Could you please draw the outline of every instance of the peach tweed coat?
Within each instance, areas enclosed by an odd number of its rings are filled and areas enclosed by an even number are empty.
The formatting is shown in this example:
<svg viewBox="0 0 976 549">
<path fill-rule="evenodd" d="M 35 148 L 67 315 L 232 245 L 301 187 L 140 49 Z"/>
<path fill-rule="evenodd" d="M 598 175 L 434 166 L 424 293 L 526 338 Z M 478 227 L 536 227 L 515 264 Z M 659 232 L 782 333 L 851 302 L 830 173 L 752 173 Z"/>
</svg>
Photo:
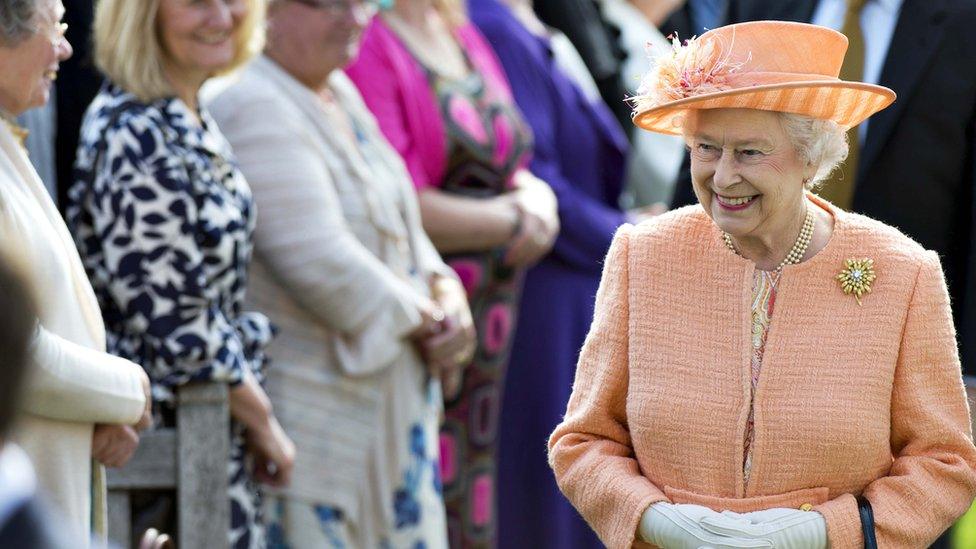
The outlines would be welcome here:
<svg viewBox="0 0 976 549">
<path fill-rule="evenodd" d="M 946 288 L 938 257 L 880 221 L 841 211 L 810 197 L 834 215 L 835 229 L 826 247 L 806 262 L 783 269 L 755 398 L 755 434 L 750 482 L 743 482 L 743 448 L 750 403 L 751 302 L 754 264 L 728 251 L 717 228 L 699 205 L 686 207 L 637 226 L 622 226 L 611 245 L 597 298 L 595 318 L 582 351 L 567 414 L 550 438 L 550 461 L 560 488 L 610 548 L 631 548 L 642 512 L 654 502 L 694 503 L 718 510 L 746 511 L 811 504 L 825 517 L 831 549 L 857 549 L 864 547 L 855 495 L 864 494 L 874 509 L 879 546 L 886 549 L 926 547 L 968 507 L 976 494 L 976 457 Z M 873 258 L 877 279 L 861 306 L 834 280 L 848 258 Z"/>
</svg>

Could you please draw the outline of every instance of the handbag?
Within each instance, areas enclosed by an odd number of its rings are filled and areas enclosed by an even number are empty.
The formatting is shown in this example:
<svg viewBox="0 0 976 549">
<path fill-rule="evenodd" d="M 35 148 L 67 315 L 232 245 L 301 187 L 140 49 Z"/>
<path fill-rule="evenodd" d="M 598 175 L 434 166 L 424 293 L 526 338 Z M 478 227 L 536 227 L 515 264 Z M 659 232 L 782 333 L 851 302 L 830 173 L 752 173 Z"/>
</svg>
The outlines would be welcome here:
<svg viewBox="0 0 976 549">
<path fill-rule="evenodd" d="M 874 521 L 873 510 L 869 501 L 862 496 L 857 496 L 858 508 L 860 517 L 865 549 L 878 549 L 875 530 Z"/>
</svg>

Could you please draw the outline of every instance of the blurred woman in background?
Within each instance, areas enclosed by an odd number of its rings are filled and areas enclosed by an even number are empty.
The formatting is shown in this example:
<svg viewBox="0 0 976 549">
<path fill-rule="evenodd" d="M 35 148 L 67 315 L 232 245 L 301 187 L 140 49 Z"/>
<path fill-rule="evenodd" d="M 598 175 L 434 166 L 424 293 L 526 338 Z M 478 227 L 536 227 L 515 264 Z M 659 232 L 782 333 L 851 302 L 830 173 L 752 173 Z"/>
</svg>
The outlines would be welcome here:
<svg viewBox="0 0 976 549">
<path fill-rule="evenodd" d="M 263 10 L 258 0 L 102 0 L 97 7 L 95 25 L 96 64 L 110 79 L 89 108 L 84 121 L 67 216 L 97 294 L 109 334 L 109 351 L 142 364 L 153 380 L 153 396 L 165 423 L 172 421 L 177 386 L 202 380 L 230 385 L 230 410 L 233 420 L 229 476 L 231 505 L 230 544 L 234 547 L 262 547 L 264 535 L 259 518 L 259 498 L 253 478 L 283 486 L 289 479 L 295 449 L 273 414 L 271 404 L 260 384 L 265 348 L 272 335 L 269 322 L 262 314 L 242 312 L 255 217 L 250 189 L 234 163 L 229 146 L 196 98 L 201 85 L 209 78 L 237 67 L 259 51 L 263 40 Z M 245 469 L 245 452 L 254 458 L 254 475 Z"/>
<path fill-rule="evenodd" d="M 443 262 L 423 230 L 415 192 L 403 161 L 383 136 L 359 94 L 342 69 L 356 54 L 363 30 L 377 7 L 370 1 L 335 2 L 277 0 L 270 5 L 267 47 L 237 82 L 215 97 L 210 108 L 234 148 L 261 214 L 255 233 L 255 265 L 248 302 L 269 315 L 281 331 L 268 352 L 275 365 L 268 377 L 269 393 L 284 427 L 297 438 L 298 448 L 293 484 L 266 505 L 273 547 L 326 548 L 351 547 L 443 548 L 448 544 L 444 505 L 439 490 L 438 431 L 443 404 L 439 378 L 460 368 L 456 355 L 470 356 L 474 345 L 473 324 L 463 288 L 455 273 Z"/>
<path fill-rule="evenodd" d="M 495 457 L 499 412 L 512 332 L 515 325 L 522 270 L 548 252 L 559 229 L 552 191 L 525 168 L 531 151 L 531 133 L 516 107 L 503 72 L 488 44 L 466 17 L 463 6 L 450 2 L 427 0 L 403 0 L 374 19 L 366 31 L 359 57 L 347 70 L 389 141 L 404 159 L 418 192 L 424 227 L 434 244 L 464 282 L 479 337 L 475 355 L 458 354 L 454 359 L 465 368 L 460 396 L 447 399 L 446 421 L 441 434 L 441 460 L 452 547 L 491 546 L 495 537 Z"/>
<path fill-rule="evenodd" d="M 556 194 L 562 229 L 551 253 L 527 272 L 503 403 L 499 455 L 499 547 L 600 547 L 600 542 L 559 491 L 548 466 L 543 442 L 562 418 L 571 391 L 577 356 L 592 318 L 593 301 L 599 282 L 601 267 L 615 230 L 627 220 L 638 222 L 651 212 L 638 210 L 625 213 L 618 207 L 628 151 L 626 135 L 598 92 L 589 93 L 566 69 L 574 61 L 586 71 L 582 61 L 564 35 L 545 26 L 536 16 L 529 0 L 468 0 L 471 18 L 492 44 L 509 78 L 516 101 L 535 135 L 534 154 L 529 168 L 550 185 Z"/>
</svg>

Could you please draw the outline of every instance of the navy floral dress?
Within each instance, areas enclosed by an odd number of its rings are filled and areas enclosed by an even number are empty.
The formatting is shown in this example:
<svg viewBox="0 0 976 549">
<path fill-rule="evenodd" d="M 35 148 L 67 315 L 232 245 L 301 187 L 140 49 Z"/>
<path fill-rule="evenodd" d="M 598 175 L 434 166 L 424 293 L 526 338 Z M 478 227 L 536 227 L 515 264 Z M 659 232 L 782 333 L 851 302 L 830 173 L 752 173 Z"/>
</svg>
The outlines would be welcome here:
<svg viewBox="0 0 976 549">
<path fill-rule="evenodd" d="M 84 119 L 76 165 L 75 182 L 70 190 L 67 218 L 97 296 L 106 325 L 108 351 L 143 365 L 151 378 L 157 418 L 164 423 L 172 423 L 174 387 L 192 381 L 215 381 L 236 385 L 246 374 L 262 379 L 263 349 L 272 337 L 272 328 L 264 315 L 242 311 L 255 217 L 251 192 L 232 159 L 230 147 L 207 114 L 201 111 L 199 123 L 184 102 L 173 98 L 144 103 L 114 85 L 107 85 L 94 100 Z M 230 541 L 233 548 L 264 547 L 264 536 L 259 515 L 260 497 L 245 468 L 243 427 L 232 422 L 232 447 L 229 463 L 231 510 Z"/>
</svg>

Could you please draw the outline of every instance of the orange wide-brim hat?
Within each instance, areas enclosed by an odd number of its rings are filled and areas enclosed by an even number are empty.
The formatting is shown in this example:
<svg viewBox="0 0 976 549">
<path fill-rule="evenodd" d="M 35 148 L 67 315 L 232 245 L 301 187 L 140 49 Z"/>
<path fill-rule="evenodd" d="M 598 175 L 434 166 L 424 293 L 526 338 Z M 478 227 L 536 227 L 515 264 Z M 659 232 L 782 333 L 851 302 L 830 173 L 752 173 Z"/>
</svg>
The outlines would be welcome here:
<svg viewBox="0 0 976 549">
<path fill-rule="evenodd" d="M 895 93 L 886 87 L 859 82 L 843 81 L 838 78 L 848 45 L 847 37 L 834 30 L 810 24 L 776 21 L 758 21 L 721 27 L 682 43 L 672 38 L 672 51 L 661 54 L 631 101 L 634 106 L 633 122 L 642 129 L 667 134 L 680 134 L 688 111 L 694 109 L 741 108 L 793 113 L 833 121 L 845 129 L 855 126 L 895 101 Z"/>
</svg>

